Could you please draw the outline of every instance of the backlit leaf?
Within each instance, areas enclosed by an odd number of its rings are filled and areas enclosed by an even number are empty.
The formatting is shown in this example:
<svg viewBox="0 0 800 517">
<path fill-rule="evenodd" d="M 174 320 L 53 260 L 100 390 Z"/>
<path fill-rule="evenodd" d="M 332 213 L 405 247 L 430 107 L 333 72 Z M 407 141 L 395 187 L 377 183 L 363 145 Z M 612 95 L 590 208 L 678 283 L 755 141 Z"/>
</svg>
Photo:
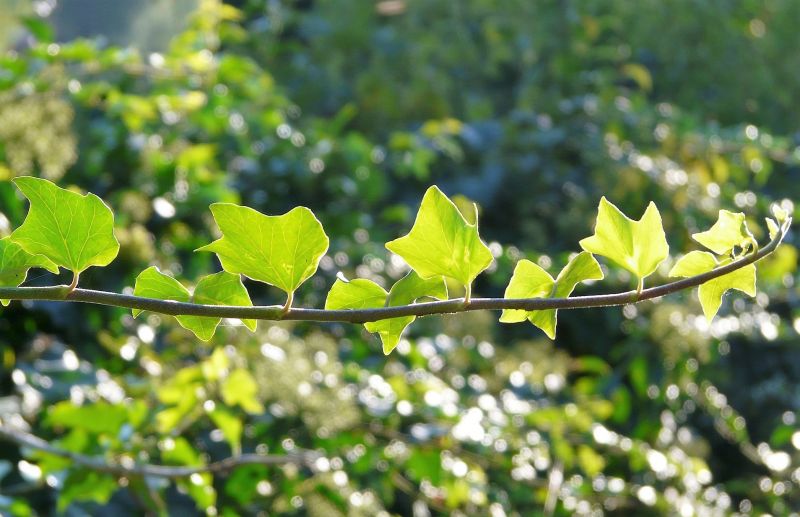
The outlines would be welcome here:
<svg viewBox="0 0 800 517">
<path fill-rule="evenodd" d="M 551 275 L 538 265 L 527 259 L 522 259 L 517 263 L 511 279 L 505 291 L 504 298 L 509 299 L 532 298 L 540 298 L 549 297 L 553 290 L 555 282 Z M 513 309 L 504 309 L 499 320 L 505 323 L 514 323 L 526 321 L 529 311 Z"/>
<path fill-rule="evenodd" d="M 606 257 L 632 273 L 641 280 L 653 273 L 657 267 L 668 255 L 669 250 L 662 224 L 661 217 L 655 204 L 651 202 L 640 220 L 634 221 L 623 214 L 618 208 L 604 197 L 600 200 L 594 235 L 580 241 L 581 247 L 588 252 Z"/>
<path fill-rule="evenodd" d="M 197 304 L 212 305 L 252 306 L 252 302 L 246 289 L 243 284 L 239 275 L 221 271 L 221 272 L 203 277 L 197 284 L 194 290 L 192 301 Z M 241 321 L 251 331 L 256 331 L 257 321 L 249 319 Z"/>
<path fill-rule="evenodd" d="M 26 279 L 28 270 L 33 267 L 37 267 L 45 269 L 53 273 L 58 273 L 58 266 L 54 263 L 42 255 L 31 255 L 22 248 L 7 237 L 0 240 L 0 287 L 14 287 L 18 286 Z M 1 305 L 8 305 L 8 300 L 0 300 Z"/>
<path fill-rule="evenodd" d="M 477 224 L 469 224 L 450 199 L 441 192 L 435 185 L 426 191 L 411 231 L 405 236 L 387 243 L 386 248 L 400 256 L 423 278 L 442 276 L 453 278 L 465 286 L 469 286 L 478 274 L 487 268 L 493 259 L 490 249 L 480 240 Z"/>
<path fill-rule="evenodd" d="M 212 305 L 253 306 L 249 296 L 238 275 L 222 272 L 206 276 L 200 280 L 194 290 L 193 294 L 177 280 L 161 272 L 155 267 L 150 267 L 144 271 L 137 277 L 134 289 L 134 295 L 143 297 L 187 303 L 189 302 Z M 181 315 L 175 317 L 181 326 L 193 332 L 198 338 L 207 341 L 212 338 L 222 318 L 210 317 Z M 243 323 L 251 330 L 255 330 L 257 323 L 253 320 L 244 320 Z M 136 318 L 142 311 L 134 308 L 133 314 Z"/>
<path fill-rule="evenodd" d="M 337 278 L 326 297 L 325 310 L 356 309 L 363 309 L 384 307 L 388 293 L 381 287 L 373 281 L 365 279 L 356 279 L 347 281 Z"/>
<path fill-rule="evenodd" d="M 216 253 L 224 269 L 230 273 L 246 275 L 250 278 L 276 286 L 290 295 L 306 280 L 314 274 L 322 257 L 328 249 L 329 240 L 321 224 L 308 208 L 297 207 L 283 215 L 277 216 L 264 215 L 250 208 L 226 203 L 211 204 L 211 211 L 224 237 L 198 249 Z"/>
<path fill-rule="evenodd" d="M 756 270 L 755 265 L 749 264 L 726 275 L 710 280 L 699 286 L 698 294 L 701 305 L 706 318 L 710 322 L 718 311 L 721 304 L 723 295 L 730 289 L 735 289 L 754 297 L 756 293 Z M 693 251 L 681 258 L 675 265 L 669 273 L 669 277 L 690 277 L 710 271 L 719 265 L 716 259 L 711 253 L 700 251 Z"/>
<path fill-rule="evenodd" d="M 765 218 L 768 229 L 769 236 L 771 240 L 775 238 L 780 232 L 780 228 L 778 224 L 771 218 Z"/>
<path fill-rule="evenodd" d="M 398 306 L 410 304 L 423 297 L 433 298 L 441 300 L 447 299 L 448 295 L 446 284 L 442 276 L 423 279 L 416 272 L 412 271 L 396 282 L 389 292 L 388 299 L 388 306 Z M 414 315 L 366 323 L 365 327 L 369 332 L 378 333 L 381 339 L 384 353 L 387 355 L 392 352 L 397 345 L 403 332 L 416 318 Z"/>
<path fill-rule="evenodd" d="M 595 258 L 589 252 L 581 252 L 571 259 L 561 271 L 555 280 L 543 269 L 537 265 L 527 260 L 523 260 L 518 263 L 505 294 L 505 298 L 536 298 L 543 297 L 564 298 L 568 297 L 579 283 L 589 280 L 600 280 L 604 276 Z M 500 321 L 507 323 L 520 322 L 526 319 L 545 332 L 550 339 L 554 339 L 557 321 L 557 309 L 551 309 L 527 311 L 525 310 L 503 310 Z"/>
<path fill-rule="evenodd" d="M 442 299 L 447 299 L 447 290 L 444 280 L 441 276 L 428 279 L 424 279 L 412 270 L 406 276 L 395 283 L 389 293 L 373 281 L 365 279 L 355 279 L 349 282 L 338 278 L 329 292 L 325 306 L 325 310 L 378 308 L 386 306 L 397 306 L 410 304 L 420 298 L 427 297 Z M 382 341 L 384 353 L 389 354 L 396 346 L 404 329 L 415 320 L 415 316 L 407 316 L 365 323 L 365 328 L 370 332 L 378 334 Z"/>
<path fill-rule="evenodd" d="M 696 241 L 719 255 L 725 255 L 730 253 L 735 247 L 748 248 L 753 241 L 753 238 L 746 226 L 744 213 L 735 213 L 725 210 L 720 210 L 717 222 L 707 231 L 693 234 L 692 237 Z"/>
<path fill-rule="evenodd" d="M 41 254 L 54 263 L 77 274 L 92 266 L 106 266 L 117 256 L 120 246 L 113 233 L 114 220 L 112 211 L 101 199 L 93 194 L 81 195 L 58 187 L 47 180 L 30 177 L 20 177 L 13 180 L 16 185 L 30 201 L 30 208 L 24 223 L 11 234 L 11 240 L 33 255 Z"/>
</svg>

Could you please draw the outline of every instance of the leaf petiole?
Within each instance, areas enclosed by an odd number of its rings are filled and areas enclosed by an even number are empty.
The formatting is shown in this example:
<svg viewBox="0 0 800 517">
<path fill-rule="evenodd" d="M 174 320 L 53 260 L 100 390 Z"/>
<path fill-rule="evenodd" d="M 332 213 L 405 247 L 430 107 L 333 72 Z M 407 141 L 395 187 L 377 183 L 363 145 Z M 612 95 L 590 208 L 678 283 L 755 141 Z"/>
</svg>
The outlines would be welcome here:
<svg viewBox="0 0 800 517">
<path fill-rule="evenodd" d="M 287 296 L 287 300 L 282 309 L 282 313 L 284 314 L 288 313 L 291 308 L 292 302 L 293 304 L 294 291 L 290 291 Z"/>
<path fill-rule="evenodd" d="M 77 286 L 79 281 L 80 273 L 76 272 L 75 272 L 73 276 L 73 277 L 72 281 L 68 287 L 68 294 L 75 290 Z"/>
</svg>

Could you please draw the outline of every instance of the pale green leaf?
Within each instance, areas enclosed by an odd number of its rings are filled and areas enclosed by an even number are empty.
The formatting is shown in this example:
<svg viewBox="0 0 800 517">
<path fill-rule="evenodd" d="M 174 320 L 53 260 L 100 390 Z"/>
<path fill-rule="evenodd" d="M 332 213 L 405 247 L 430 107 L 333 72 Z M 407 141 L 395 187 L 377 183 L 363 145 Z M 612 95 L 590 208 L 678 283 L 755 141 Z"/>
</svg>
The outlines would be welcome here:
<svg viewBox="0 0 800 517">
<path fill-rule="evenodd" d="M 431 186 L 425 194 L 413 226 L 408 235 L 386 243 L 387 249 L 400 256 L 423 278 L 442 276 L 453 278 L 465 286 L 469 286 L 478 274 L 487 268 L 493 259 L 490 249 L 480 240 L 477 224 L 469 224 L 450 199 L 435 186 Z"/>
<path fill-rule="evenodd" d="M 238 275 L 222 272 L 207 276 L 201 279 L 196 286 L 193 294 L 177 280 L 161 272 L 155 267 L 150 267 L 144 271 L 137 277 L 134 289 L 134 295 L 143 297 L 187 303 L 189 302 L 214 305 L 253 306 L 249 296 Z M 199 339 L 207 341 L 212 338 L 222 318 L 184 315 L 175 316 L 181 326 L 193 332 Z M 255 320 L 244 320 L 245 325 L 255 331 Z M 134 308 L 133 314 L 136 318 L 142 311 Z"/>
<path fill-rule="evenodd" d="M 224 271 L 203 277 L 195 287 L 192 301 L 197 304 L 212 305 L 247 306 L 252 306 L 252 302 L 247 291 L 238 274 L 233 274 Z M 245 326 L 252 331 L 256 330 L 257 320 L 247 319 L 241 321 Z"/>
<path fill-rule="evenodd" d="M 428 279 L 421 279 L 417 273 L 412 271 L 403 278 L 396 282 L 389 293 L 373 281 L 365 279 L 355 279 L 351 281 L 344 281 L 338 278 L 329 292 L 325 306 L 326 310 L 348 309 L 353 310 L 405 305 L 424 297 L 447 299 L 447 289 L 442 276 Z M 390 353 L 396 346 L 404 329 L 415 320 L 415 316 L 407 316 L 365 323 L 365 328 L 370 332 L 378 334 L 383 344 L 383 349 L 386 354 Z"/>
<path fill-rule="evenodd" d="M 427 278 L 422 278 L 414 271 L 410 271 L 408 274 L 396 282 L 389 291 L 389 306 L 398 306 L 410 304 L 419 299 L 425 297 L 443 300 L 448 299 L 448 293 L 446 283 L 442 276 Z"/>
<path fill-rule="evenodd" d="M 780 232 L 780 228 L 777 222 L 771 218 L 765 218 L 768 228 L 769 236 L 771 240 L 775 238 Z"/>
<path fill-rule="evenodd" d="M 662 224 L 661 217 L 655 204 L 651 202 L 640 220 L 634 221 L 623 214 L 618 208 L 604 197 L 600 200 L 594 235 L 580 241 L 581 248 L 589 252 L 606 257 L 632 273 L 639 279 L 649 276 L 668 255 L 669 250 Z"/>
<path fill-rule="evenodd" d="M 11 234 L 11 240 L 33 255 L 42 255 L 54 263 L 77 274 L 92 266 L 106 266 L 117 256 L 120 246 L 113 233 L 114 220 L 112 211 L 102 200 L 93 194 L 81 195 L 58 187 L 47 180 L 30 177 L 20 177 L 12 180 L 30 201 L 30 208 L 24 223 Z"/>
<path fill-rule="evenodd" d="M 396 282 L 391 289 L 388 296 L 388 306 L 399 306 L 411 304 L 421 298 L 432 298 L 443 300 L 448 298 L 447 286 L 442 276 L 425 279 L 421 278 L 416 272 L 410 271 L 406 276 Z M 387 355 L 395 349 L 403 332 L 416 318 L 415 316 L 402 317 L 365 323 L 365 328 L 370 332 L 377 333 L 381 339 L 384 353 Z"/>
<path fill-rule="evenodd" d="M 255 414 L 263 412 L 263 407 L 257 397 L 258 388 L 254 378 L 248 370 L 240 368 L 232 371 L 230 375 L 222 382 L 220 389 L 221 396 L 224 402 L 229 406 L 233 406 L 238 405 L 248 413 Z"/>
<path fill-rule="evenodd" d="M 58 266 L 54 263 L 42 255 L 32 255 L 24 250 L 23 248 L 6 237 L 0 240 L 0 287 L 15 287 L 20 285 L 26 278 L 29 269 L 35 267 L 43 268 L 53 273 L 58 273 Z M 0 300 L 1 305 L 8 305 L 8 300 Z"/>
<path fill-rule="evenodd" d="M 384 307 L 388 293 L 381 287 L 373 281 L 365 279 L 356 279 L 349 281 L 345 281 L 341 279 L 337 279 L 331 288 L 326 298 L 325 307 L 326 310 L 361 309 Z"/>
<path fill-rule="evenodd" d="M 589 252 L 581 252 L 572 258 L 562 270 L 554 281 L 548 273 L 538 266 L 527 260 L 519 261 L 506 292 L 505 298 L 534 298 L 543 297 L 564 298 L 568 297 L 579 283 L 591 280 L 600 280 L 604 276 L 595 258 Z M 557 322 L 557 309 L 551 309 L 527 311 L 521 310 L 504 310 L 499 321 L 508 323 L 519 322 L 526 319 L 545 332 L 550 339 L 554 339 Z"/>
<path fill-rule="evenodd" d="M 328 249 L 329 240 L 321 224 L 308 208 L 297 207 L 281 216 L 266 216 L 250 208 L 226 203 L 211 204 L 211 211 L 224 237 L 199 249 L 216 253 L 224 269 L 230 273 L 246 275 L 250 278 L 276 286 L 290 295 L 306 280 L 314 274 L 322 257 Z"/>
<path fill-rule="evenodd" d="M 784 209 L 778 204 L 772 204 L 772 212 L 776 219 L 779 224 L 783 224 L 787 219 L 789 215 L 788 211 Z"/>
<path fill-rule="evenodd" d="M 669 273 L 669 277 L 689 277 L 698 275 L 710 271 L 717 267 L 718 263 L 714 255 L 708 252 L 700 251 L 692 251 L 679 259 L 672 268 Z"/>
<path fill-rule="evenodd" d="M 710 280 L 699 286 L 698 295 L 704 314 L 709 322 L 713 319 L 721 305 L 723 295 L 730 289 L 738 290 L 750 296 L 756 296 L 756 265 L 750 264 L 723 276 Z M 719 265 L 716 259 L 711 253 L 699 251 L 693 251 L 681 258 L 670 271 L 669 276 L 674 277 L 689 277 L 698 275 L 712 270 Z"/>
<path fill-rule="evenodd" d="M 178 281 L 174 278 L 163 273 L 156 266 L 151 266 L 140 273 L 136 279 L 134 289 L 134 296 L 187 303 L 191 300 L 191 293 Z M 134 318 L 138 317 L 143 311 L 139 309 L 132 309 Z"/>
<path fill-rule="evenodd" d="M 604 276 L 595 258 L 589 252 L 581 252 L 572 259 L 562 270 L 556 279 L 552 297 L 557 298 L 566 298 L 573 292 L 577 284 L 590 280 L 601 280 Z M 557 309 L 546 309 L 548 310 L 529 311 L 528 320 L 543 331 L 551 339 L 555 338 L 557 319 Z"/>
<path fill-rule="evenodd" d="M 523 259 L 517 263 L 511 279 L 505 291 L 504 299 L 538 298 L 549 297 L 552 293 L 555 282 L 551 275 L 541 267 L 529 260 Z M 501 314 L 500 322 L 507 323 L 515 323 L 525 321 L 529 311 L 513 309 L 504 309 Z"/>
<path fill-rule="evenodd" d="M 693 234 L 692 238 L 707 248 L 720 255 L 724 255 L 728 254 L 736 247 L 740 247 L 744 248 L 749 247 L 753 240 L 752 236 L 746 226 L 744 213 L 735 213 L 725 210 L 720 210 L 717 222 L 707 231 Z"/>
</svg>

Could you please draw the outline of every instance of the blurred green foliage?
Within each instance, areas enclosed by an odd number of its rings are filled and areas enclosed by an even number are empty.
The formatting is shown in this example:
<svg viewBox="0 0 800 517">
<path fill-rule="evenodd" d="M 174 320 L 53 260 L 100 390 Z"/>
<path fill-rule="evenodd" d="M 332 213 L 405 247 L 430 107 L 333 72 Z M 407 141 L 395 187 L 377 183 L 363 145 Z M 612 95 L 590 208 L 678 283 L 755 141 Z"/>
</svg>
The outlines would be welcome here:
<svg viewBox="0 0 800 517">
<path fill-rule="evenodd" d="M 337 271 L 388 287 L 407 272 L 382 246 L 407 231 L 424 188 L 433 183 L 481 207 L 481 229 L 496 260 L 475 286 L 475 294 L 501 296 L 517 261 L 526 258 L 557 272 L 591 230 L 598 199 L 604 194 L 626 213 L 641 214 L 651 199 L 659 206 L 673 255 L 693 249 L 689 235 L 712 225 L 720 208 L 745 212 L 756 238 L 765 239 L 769 203 L 800 199 L 798 131 L 797 1 L 508 1 L 337 0 L 200 2 L 168 39 L 151 31 L 183 12 L 163 2 L 130 9 L 101 36 L 74 28 L 85 7 L 42 0 L 23 18 L 1 19 L 16 37 L 0 60 L 0 238 L 21 224 L 26 206 L 8 179 L 31 173 L 97 193 L 114 207 L 121 253 L 108 269 L 85 272 L 81 285 L 118 291 L 132 287 L 137 274 L 151 265 L 191 280 L 219 268 L 212 255 L 191 252 L 216 236 L 208 204 L 228 200 L 275 215 L 297 205 L 313 207 L 332 239 L 319 273 L 298 290 L 296 304 L 320 307 Z M 242 452 L 320 451 L 324 456 L 310 467 L 241 466 L 227 475 L 197 475 L 185 480 L 120 479 L 4 443 L 0 455 L 0 512 L 16 515 L 105 513 L 359 515 L 787 514 L 800 506 L 800 384 L 797 249 L 789 242 L 759 267 L 759 294 L 754 300 L 736 298 L 708 325 L 693 294 L 616 310 L 560 311 L 558 342 L 552 343 L 530 326 L 500 326 L 492 313 L 421 319 L 389 358 L 360 326 L 261 323 L 253 336 L 229 322 L 207 346 L 166 316 L 135 320 L 125 311 L 87 306 L 15 303 L 0 312 L 0 417 L 71 451 L 132 463 L 200 465 Z M 614 266 L 588 293 L 630 289 L 636 280 Z M 284 303 L 276 293 L 248 284 L 257 303 Z M 40 275 L 32 285 L 69 280 Z M 664 281 L 668 267 L 648 281 Z"/>
</svg>

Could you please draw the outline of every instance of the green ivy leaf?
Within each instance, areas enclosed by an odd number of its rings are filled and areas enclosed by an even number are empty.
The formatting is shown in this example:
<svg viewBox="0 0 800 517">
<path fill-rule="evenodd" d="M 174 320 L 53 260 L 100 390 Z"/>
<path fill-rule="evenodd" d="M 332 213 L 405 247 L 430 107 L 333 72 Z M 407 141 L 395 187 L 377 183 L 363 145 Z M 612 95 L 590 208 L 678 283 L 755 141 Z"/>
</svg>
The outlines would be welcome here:
<svg viewBox="0 0 800 517">
<path fill-rule="evenodd" d="M 730 254 L 735 247 L 748 248 L 755 241 L 747 227 L 744 213 L 735 213 L 725 210 L 720 210 L 717 222 L 707 231 L 693 234 L 692 238 L 718 255 L 723 255 Z"/>
<path fill-rule="evenodd" d="M 452 201 L 439 190 L 435 185 L 426 191 L 412 229 L 407 235 L 387 243 L 385 248 L 400 256 L 423 278 L 443 276 L 452 278 L 468 288 L 476 277 L 491 264 L 493 258 L 489 248 L 480 240 L 477 224 L 469 224 Z"/>
<path fill-rule="evenodd" d="M 780 227 L 776 221 L 771 218 L 765 218 L 768 229 L 769 237 L 772 241 L 780 232 Z"/>
<path fill-rule="evenodd" d="M 249 371 L 241 368 L 232 371 L 230 375 L 222 382 L 220 390 L 221 396 L 226 405 L 233 406 L 238 405 L 247 412 L 253 414 L 257 414 L 263 412 L 263 407 L 258 400 L 257 395 L 258 388 L 254 379 Z"/>
<path fill-rule="evenodd" d="M 193 294 L 177 280 L 159 271 L 157 267 L 153 266 L 145 270 L 137 277 L 134 289 L 134 295 L 150 298 L 188 303 L 192 302 L 201 304 L 243 306 L 252 306 L 252 302 L 239 276 L 224 271 L 202 278 L 196 286 Z M 175 317 L 181 326 L 191 331 L 201 340 L 209 341 L 213 336 L 222 318 L 181 315 Z M 244 324 L 253 332 L 256 327 L 256 320 L 243 320 Z M 143 311 L 133 308 L 133 316 L 137 317 Z"/>
<path fill-rule="evenodd" d="M 35 267 L 43 268 L 53 273 L 58 273 L 58 266 L 54 263 L 42 255 L 31 255 L 22 248 L 7 237 L 0 240 L 0 287 L 15 287 L 20 285 L 26 278 L 29 269 Z M 10 302 L 7 300 L 0 300 L 0 303 L 5 306 Z"/>
<path fill-rule="evenodd" d="M 595 258 L 589 253 L 584 251 L 574 256 L 561 271 L 555 280 L 543 269 L 529 260 L 522 260 L 517 265 L 505 294 L 504 298 L 534 298 L 543 297 L 564 298 L 568 297 L 579 283 L 589 280 L 601 280 L 604 276 Z M 526 319 L 545 332 L 550 339 L 554 339 L 557 322 L 557 309 L 536 310 L 532 311 L 505 309 L 501 315 L 500 321 L 506 323 L 522 322 Z"/>
<path fill-rule="evenodd" d="M 408 274 L 396 282 L 389 291 L 389 295 L 388 306 L 398 306 L 410 304 L 421 298 L 426 297 L 444 300 L 448 299 L 448 292 L 446 284 L 443 277 L 422 278 L 415 271 L 410 271 Z"/>
<path fill-rule="evenodd" d="M 114 220 L 112 211 L 101 199 L 93 194 L 81 195 L 58 187 L 47 180 L 30 177 L 20 177 L 13 180 L 16 185 L 30 201 L 30 209 L 24 223 L 11 234 L 10 239 L 33 255 L 42 255 L 57 265 L 68 269 L 77 274 L 92 266 L 106 266 L 117 256 L 120 246 L 113 233 Z"/>
<path fill-rule="evenodd" d="M 308 208 L 298 206 L 282 216 L 266 216 L 250 208 L 226 203 L 211 204 L 211 211 L 223 235 L 220 239 L 197 250 L 216 252 L 224 269 L 230 273 L 246 275 L 250 278 L 276 286 L 286 292 L 290 298 L 296 289 L 316 271 L 320 260 L 328 249 L 329 241 L 320 222 Z"/>
<path fill-rule="evenodd" d="M 447 288 L 443 277 L 439 276 L 426 279 L 421 278 L 416 272 L 412 271 L 396 282 L 388 293 L 387 306 L 398 306 L 411 304 L 421 298 L 426 297 L 444 300 L 448 298 Z M 388 355 L 395 349 L 403 332 L 416 319 L 415 315 L 405 317 L 395 318 L 365 323 L 365 328 L 370 332 L 378 334 L 382 342 L 384 354 Z"/>
<path fill-rule="evenodd" d="M 723 276 L 710 280 L 698 287 L 698 294 L 701 305 L 706 318 L 710 322 L 719 310 L 724 293 L 731 289 L 736 289 L 752 297 L 756 295 L 756 265 L 750 264 Z M 710 271 L 719 266 L 716 258 L 711 253 L 700 251 L 692 251 L 680 259 L 669 273 L 669 277 L 690 277 Z"/>
<path fill-rule="evenodd" d="M 517 264 L 503 298 L 509 299 L 530 298 L 540 298 L 549 297 L 553 290 L 555 282 L 551 275 L 541 267 L 529 260 L 523 258 Z M 499 320 L 504 323 L 515 323 L 525 321 L 530 311 L 511 309 L 504 309 Z"/>
<path fill-rule="evenodd" d="M 210 305 L 252 306 L 252 302 L 246 289 L 241 280 L 239 275 L 223 271 L 202 277 L 195 287 L 192 301 L 199 304 Z M 250 330 L 255 331 L 257 327 L 257 320 L 249 319 L 245 319 L 241 322 Z"/>
<path fill-rule="evenodd" d="M 653 273 L 661 262 L 668 256 L 669 249 L 659 212 L 654 203 L 650 203 L 640 220 L 634 221 L 623 214 L 618 208 L 604 197 L 600 200 L 594 235 L 580 241 L 580 245 L 585 251 L 606 257 L 632 273 L 641 280 Z"/>
<path fill-rule="evenodd" d="M 363 279 L 356 279 L 348 281 L 337 278 L 326 297 L 325 310 L 354 310 L 384 307 L 388 293 L 380 286 L 371 280 Z"/>
<path fill-rule="evenodd" d="M 442 276 L 427 279 L 423 279 L 416 272 L 412 271 L 396 282 L 388 294 L 381 286 L 370 280 L 364 279 L 355 279 L 349 282 L 338 278 L 329 292 L 325 306 L 325 310 L 378 308 L 388 306 L 398 306 L 414 303 L 418 298 L 428 297 L 440 299 L 447 299 L 447 288 Z M 403 332 L 417 317 L 407 316 L 365 323 L 367 331 L 378 334 L 381 339 L 384 353 L 388 355 L 396 347 Z"/>
</svg>

